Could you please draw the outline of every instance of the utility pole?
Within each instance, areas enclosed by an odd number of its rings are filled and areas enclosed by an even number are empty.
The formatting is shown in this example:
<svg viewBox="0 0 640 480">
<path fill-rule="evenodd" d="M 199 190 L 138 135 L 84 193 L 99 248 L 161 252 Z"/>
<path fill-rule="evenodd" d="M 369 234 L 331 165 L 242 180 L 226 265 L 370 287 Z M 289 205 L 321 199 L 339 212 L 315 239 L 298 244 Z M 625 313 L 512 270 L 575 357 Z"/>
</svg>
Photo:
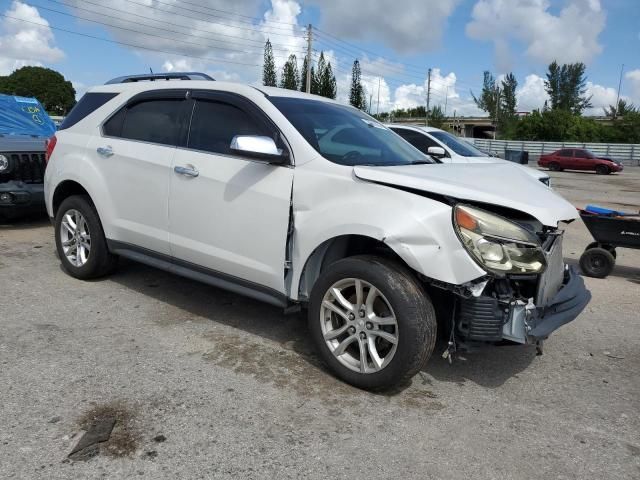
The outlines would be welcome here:
<svg viewBox="0 0 640 480">
<path fill-rule="evenodd" d="M 428 71 L 428 79 L 427 96 L 426 103 L 425 122 L 425 126 L 429 126 L 428 125 L 430 102 L 430 95 L 431 75 L 431 68 L 429 68 Z"/>
<path fill-rule="evenodd" d="M 311 93 L 311 83 L 312 47 L 312 24 L 309 24 L 307 28 L 307 60 L 306 83 L 306 93 Z"/>
<path fill-rule="evenodd" d="M 447 109 L 448 93 L 448 85 L 446 88 L 445 102 L 444 113 L 445 118 L 446 116 Z"/>
<path fill-rule="evenodd" d="M 614 119 L 617 117 L 618 113 L 618 108 L 620 95 L 622 78 L 624 68 L 624 64 L 622 64 L 620 73 L 619 84 L 617 92 L 617 96 L 615 105 L 614 118 Z"/>
<path fill-rule="evenodd" d="M 377 118 L 379 114 L 380 96 L 380 89 L 381 77 L 379 77 L 378 80 L 378 86 L 377 99 L 377 103 L 376 116 Z"/>
</svg>

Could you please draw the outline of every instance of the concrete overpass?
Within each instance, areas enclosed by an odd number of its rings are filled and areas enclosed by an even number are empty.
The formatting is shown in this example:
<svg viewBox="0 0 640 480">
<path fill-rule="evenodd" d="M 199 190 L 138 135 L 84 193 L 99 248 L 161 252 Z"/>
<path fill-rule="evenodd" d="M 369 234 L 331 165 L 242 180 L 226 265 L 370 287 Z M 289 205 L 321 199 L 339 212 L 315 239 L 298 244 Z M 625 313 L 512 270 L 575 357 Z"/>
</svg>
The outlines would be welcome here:
<svg viewBox="0 0 640 480">
<path fill-rule="evenodd" d="M 446 117 L 445 124 L 450 130 L 463 137 L 475 138 L 494 139 L 495 125 L 492 118 L 475 116 L 476 117 Z M 425 125 L 425 117 L 415 117 L 413 118 L 397 118 L 393 120 L 394 123 L 409 124 L 414 124 Z M 599 122 L 608 123 L 612 120 L 607 117 L 590 117 Z"/>
</svg>

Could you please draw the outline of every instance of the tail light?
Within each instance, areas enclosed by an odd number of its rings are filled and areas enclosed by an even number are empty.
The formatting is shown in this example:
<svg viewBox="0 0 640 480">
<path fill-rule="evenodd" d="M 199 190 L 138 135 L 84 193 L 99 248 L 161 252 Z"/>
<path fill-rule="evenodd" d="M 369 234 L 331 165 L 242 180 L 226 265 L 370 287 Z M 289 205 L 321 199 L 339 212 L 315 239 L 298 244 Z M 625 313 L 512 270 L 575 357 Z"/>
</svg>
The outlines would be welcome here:
<svg viewBox="0 0 640 480">
<path fill-rule="evenodd" d="M 54 135 L 47 140 L 45 146 L 45 164 L 48 164 L 48 162 L 52 154 L 57 142 L 57 137 Z"/>
</svg>

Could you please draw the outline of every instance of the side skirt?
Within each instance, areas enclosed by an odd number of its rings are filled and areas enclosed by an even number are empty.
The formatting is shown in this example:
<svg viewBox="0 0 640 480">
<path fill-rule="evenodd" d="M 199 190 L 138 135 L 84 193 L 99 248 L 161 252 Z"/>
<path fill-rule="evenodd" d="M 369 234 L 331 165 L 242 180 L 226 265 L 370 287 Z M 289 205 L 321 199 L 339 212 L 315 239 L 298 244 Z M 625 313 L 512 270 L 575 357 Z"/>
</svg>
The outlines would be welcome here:
<svg viewBox="0 0 640 480">
<path fill-rule="evenodd" d="M 147 249 L 123 242 L 107 239 L 107 246 L 112 253 L 162 270 L 242 295 L 279 307 L 286 308 L 291 305 L 285 295 L 273 289 L 226 274 L 162 254 Z"/>
</svg>

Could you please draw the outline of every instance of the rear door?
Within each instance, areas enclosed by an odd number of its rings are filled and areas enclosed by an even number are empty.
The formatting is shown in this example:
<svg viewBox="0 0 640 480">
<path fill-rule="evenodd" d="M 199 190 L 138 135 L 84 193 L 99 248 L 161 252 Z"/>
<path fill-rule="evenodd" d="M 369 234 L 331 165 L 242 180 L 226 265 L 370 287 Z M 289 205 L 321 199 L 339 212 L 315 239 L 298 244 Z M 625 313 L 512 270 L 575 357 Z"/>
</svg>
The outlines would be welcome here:
<svg viewBox="0 0 640 480">
<path fill-rule="evenodd" d="M 576 165 L 574 161 L 573 153 L 573 149 L 563 149 L 558 152 L 557 157 L 553 159 L 558 162 L 561 168 L 566 169 L 575 169 Z"/>
<path fill-rule="evenodd" d="M 158 90 L 144 93 L 133 98 L 103 123 L 101 135 L 94 136 L 89 142 L 88 152 L 96 158 L 92 165 L 97 166 L 104 181 L 104 188 L 108 190 L 108 203 L 101 205 L 101 215 L 107 217 L 108 235 L 110 239 L 145 248 L 163 254 L 169 254 L 168 231 L 168 201 L 170 172 L 177 145 L 186 131 L 185 118 L 187 105 L 186 90 Z"/>
<path fill-rule="evenodd" d="M 171 175 L 169 214 L 171 251 L 176 261 L 196 265 L 207 273 L 267 287 L 280 293 L 285 293 L 284 279 L 285 257 L 293 176 L 293 167 L 274 165 L 234 154 L 229 148 L 234 135 L 255 135 L 279 137 L 279 132 L 262 111 L 241 96 L 223 92 L 193 92 L 192 113 L 188 138 L 185 148 L 179 148 L 173 162 L 174 170 Z M 187 168 L 191 175 L 184 175 L 182 168 Z M 288 148 L 280 142 L 279 147 Z"/>
</svg>

